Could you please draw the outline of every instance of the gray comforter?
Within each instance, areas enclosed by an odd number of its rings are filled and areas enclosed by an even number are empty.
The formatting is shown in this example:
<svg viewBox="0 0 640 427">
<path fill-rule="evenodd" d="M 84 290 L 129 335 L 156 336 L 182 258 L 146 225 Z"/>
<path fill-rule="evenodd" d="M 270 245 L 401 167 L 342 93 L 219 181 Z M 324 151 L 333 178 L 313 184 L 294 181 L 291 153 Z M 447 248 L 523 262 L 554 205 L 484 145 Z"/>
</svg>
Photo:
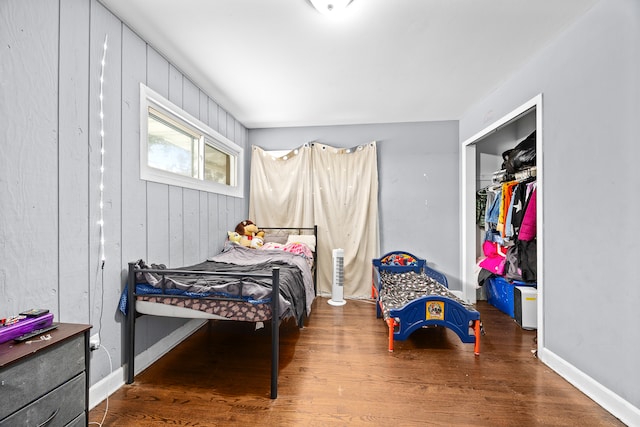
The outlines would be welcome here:
<svg viewBox="0 0 640 427">
<path fill-rule="evenodd" d="M 280 314 L 282 318 L 292 316 L 301 324 L 305 312 L 309 315 L 314 296 L 313 280 L 309 266 L 302 256 L 279 250 L 267 250 L 251 249 L 237 245 L 228 245 L 224 251 L 202 263 L 177 269 L 180 270 L 232 273 L 263 274 L 271 275 L 273 267 L 280 267 Z M 163 275 L 152 273 L 143 273 L 137 278 L 137 282 L 147 283 L 157 288 L 178 289 L 187 293 L 207 294 L 234 297 L 241 297 L 245 300 L 256 302 L 263 302 L 271 298 L 271 278 L 257 278 L 241 276 L 224 276 L 192 274 L 188 275 Z M 152 265 L 152 269 L 160 266 Z"/>
</svg>

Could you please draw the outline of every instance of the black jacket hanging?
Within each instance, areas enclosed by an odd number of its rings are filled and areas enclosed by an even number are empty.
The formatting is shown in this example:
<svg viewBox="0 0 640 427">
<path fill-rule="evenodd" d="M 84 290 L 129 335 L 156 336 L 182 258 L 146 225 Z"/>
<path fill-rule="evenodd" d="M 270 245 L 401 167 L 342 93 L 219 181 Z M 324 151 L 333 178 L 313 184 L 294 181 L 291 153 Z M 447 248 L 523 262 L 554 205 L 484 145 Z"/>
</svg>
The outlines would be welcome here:
<svg viewBox="0 0 640 427">
<path fill-rule="evenodd" d="M 530 178 L 519 183 L 513 190 L 513 206 L 511 214 L 511 224 L 513 231 L 513 238 L 517 239 L 522 221 L 523 219 L 527 202 L 527 184 L 535 180 L 535 178 Z"/>
<path fill-rule="evenodd" d="M 502 153 L 503 161 L 502 169 L 506 170 L 507 174 L 512 174 L 527 167 L 534 166 L 536 165 L 536 131 L 533 131 L 532 133 L 519 143 L 512 149 L 506 151 Z"/>
</svg>

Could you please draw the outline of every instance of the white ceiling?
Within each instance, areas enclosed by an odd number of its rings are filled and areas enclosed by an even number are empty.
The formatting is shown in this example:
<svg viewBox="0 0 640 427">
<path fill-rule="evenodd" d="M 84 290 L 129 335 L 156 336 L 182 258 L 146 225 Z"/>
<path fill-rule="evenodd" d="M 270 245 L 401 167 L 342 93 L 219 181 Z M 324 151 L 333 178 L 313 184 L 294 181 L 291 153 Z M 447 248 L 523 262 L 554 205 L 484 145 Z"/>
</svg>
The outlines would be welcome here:
<svg viewBox="0 0 640 427">
<path fill-rule="evenodd" d="M 100 0 L 108 8 L 175 65 L 228 112 L 249 128 L 451 120 L 459 119 L 467 108 L 491 92 L 599 0 L 354 0 L 341 17 L 332 19 L 317 12 L 307 0 Z"/>
</svg>

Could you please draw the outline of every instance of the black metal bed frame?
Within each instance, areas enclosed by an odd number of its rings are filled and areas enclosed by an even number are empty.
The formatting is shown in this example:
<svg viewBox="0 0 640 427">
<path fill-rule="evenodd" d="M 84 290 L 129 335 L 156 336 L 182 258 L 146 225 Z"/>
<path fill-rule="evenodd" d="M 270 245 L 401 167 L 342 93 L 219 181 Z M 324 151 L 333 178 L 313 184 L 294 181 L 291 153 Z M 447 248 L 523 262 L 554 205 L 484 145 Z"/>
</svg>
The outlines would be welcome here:
<svg viewBox="0 0 640 427">
<path fill-rule="evenodd" d="M 158 274 L 162 276 L 169 275 L 187 275 L 240 277 L 242 282 L 242 278 L 271 278 L 272 284 L 272 294 L 270 303 L 271 313 L 271 380 L 270 399 L 276 399 L 278 394 L 279 342 L 279 331 L 280 315 L 279 311 L 280 279 L 280 267 L 274 267 L 271 274 L 218 272 L 212 271 L 194 271 L 178 269 L 144 269 L 136 267 L 138 262 L 128 262 L 127 299 L 129 306 L 127 311 L 125 339 L 127 366 L 127 384 L 133 383 L 135 374 L 135 323 L 136 317 L 143 314 L 138 314 L 135 307 L 137 294 L 135 292 L 136 274 L 141 272 Z M 298 227 L 284 227 L 262 228 L 266 230 L 312 230 L 316 239 L 316 249 L 317 247 L 317 225 L 312 228 Z M 317 292 L 317 250 L 314 250 L 314 270 L 313 274 L 314 286 L 314 291 Z M 207 297 L 207 299 L 221 300 L 242 301 L 242 298 Z M 153 294 L 158 297 L 167 296 L 175 299 L 176 295 Z M 239 296 L 243 295 L 240 290 Z"/>
</svg>

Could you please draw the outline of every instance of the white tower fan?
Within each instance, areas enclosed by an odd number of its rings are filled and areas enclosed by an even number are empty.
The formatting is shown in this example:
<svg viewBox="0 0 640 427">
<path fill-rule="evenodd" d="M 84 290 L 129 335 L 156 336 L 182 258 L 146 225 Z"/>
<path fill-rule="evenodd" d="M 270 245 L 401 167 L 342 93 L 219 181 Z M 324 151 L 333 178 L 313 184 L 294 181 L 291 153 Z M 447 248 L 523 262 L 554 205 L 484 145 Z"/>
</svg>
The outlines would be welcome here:
<svg viewBox="0 0 640 427">
<path fill-rule="evenodd" d="M 344 249 L 333 249 L 333 270 L 332 293 L 332 298 L 327 302 L 333 306 L 341 306 L 347 303 L 346 302 L 343 297 L 344 293 Z"/>
</svg>

